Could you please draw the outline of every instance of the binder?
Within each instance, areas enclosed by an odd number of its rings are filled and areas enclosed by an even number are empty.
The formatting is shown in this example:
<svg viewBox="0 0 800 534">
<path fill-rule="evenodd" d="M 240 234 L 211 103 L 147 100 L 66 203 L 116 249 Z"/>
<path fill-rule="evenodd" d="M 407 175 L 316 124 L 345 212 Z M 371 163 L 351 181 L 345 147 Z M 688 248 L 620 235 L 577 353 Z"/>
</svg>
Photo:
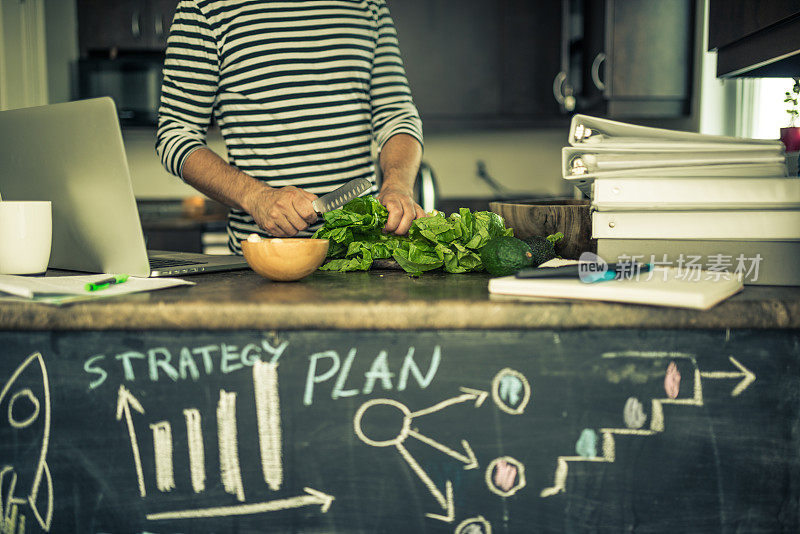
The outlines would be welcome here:
<svg viewBox="0 0 800 534">
<path fill-rule="evenodd" d="M 598 148 L 590 150 L 582 148 L 562 147 L 562 177 L 589 176 L 599 177 L 608 172 L 619 172 L 627 170 L 635 170 L 648 171 L 652 169 L 668 167 L 684 167 L 739 164 L 786 165 L 786 156 L 783 150 L 717 150 L 713 151 L 675 150 L 663 150 L 656 146 L 651 148 L 618 150 L 605 148 Z"/>
<path fill-rule="evenodd" d="M 679 150 L 783 150 L 783 144 L 777 140 L 762 140 L 704 134 L 635 125 L 576 113 L 571 120 L 569 135 L 569 144 L 573 146 L 589 147 L 628 148 L 645 148 L 659 145 L 662 149 Z"/>
<path fill-rule="evenodd" d="M 565 176 L 564 179 L 579 189 L 585 194 L 590 196 L 592 184 L 596 179 L 617 178 L 630 178 L 634 179 L 645 178 L 655 179 L 660 178 L 672 179 L 683 178 L 715 178 L 719 179 L 764 178 L 779 178 L 787 176 L 785 162 L 783 163 L 760 163 L 690 166 L 663 167 L 650 169 L 627 169 L 582 175 Z M 724 187 L 730 181 L 720 182 L 720 187 Z"/>
<path fill-rule="evenodd" d="M 629 261 L 633 260 L 665 266 L 678 266 L 681 261 L 686 262 L 692 261 L 707 269 L 712 265 L 730 272 L 741 271 L 745 285 L 767 285 L 800 286 L 800 241 L 722 240 L 633 239 L 597 239 L 597 254 L 607 262 Z"/>
<path fill-rule="evenodd" d="M 667 239 L 752 240 L 766 240 L 789 241 L 800 240 L 800 210 L 741 210 L 719 211 L 704 210 L 706 211 L 619 211 L 605 212 L 597 211 L 592 214 L 592 237 L 598 239 L 606 238 Z"/>
<path fill-rule="evenodd" d="M 592 187 L 592 207 L 598 211 L 688 210 L 720 210 L 727 209 L 736 210 L 783 209 L 800 208 L 800 178 L 745 178 L 722 181 L 716 178 L 604 178 L 595 180 Z"/>
</svg>

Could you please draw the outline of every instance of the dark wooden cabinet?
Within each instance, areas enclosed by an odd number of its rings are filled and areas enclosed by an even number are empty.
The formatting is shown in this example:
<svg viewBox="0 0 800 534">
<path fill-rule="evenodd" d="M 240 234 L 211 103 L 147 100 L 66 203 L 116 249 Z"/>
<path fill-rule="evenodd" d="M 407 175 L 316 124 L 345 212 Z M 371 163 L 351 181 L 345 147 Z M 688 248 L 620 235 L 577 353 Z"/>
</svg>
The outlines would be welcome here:
<svg viewBox="0 0 800 534">
<path fill-rule="evenodd" d="M 790 0 L 711 0 L 709 8 L 709 50 L 717 50 L 717 76 L 722 77 L 742 76 L 755 77 L 800 77 L 800 0 Z"/>
<path fill-rule="evenodd" d="M 689 115 L 693 81 L 694 38 L 696 25 L 696 0 L 571 0 L 536 2 L 529 0 L 388 0 L 398 33 L 408 78 L 416 103 L 427 127 L 558 124 L 573 112 L 583 112 L 616 118 L 652 118 L 679 117 Z"/>
<path fill-rule="evenodd" d="M 416 104 L 427 127 L 524 124 L 558 116 L 558 103 L 553 99 L 550 87 L 558 69 L 558 50 L 560 39 L 560 8 L 557 2 L 532 2 L 528 0 L 387 0 L 397 31 L 406 71 Z"/>
<path fill-rule="evenodd" d="M 696 4 L 694 0 L 564 0 L 565 9 L 573 20 L 572 32 L 563 45 L 565 62 L 561 65 L 564 79 L 562 89 L 563 98 L 574 95 L 574 110 L 616 118 L 654 118 L 679 117 L 689 114 L 693 82 L 693 66 Z"/>
<path fill-rule="evenodd" d="M 161 51 L 165 49 L 169 27 L 179 0 L 78 0 L 77 5 L 78 12 L 79 46 L 82 55 L 99 54 L 109 54 L 114 55 L 119 52 L 138 52 Z"/>
</svg>

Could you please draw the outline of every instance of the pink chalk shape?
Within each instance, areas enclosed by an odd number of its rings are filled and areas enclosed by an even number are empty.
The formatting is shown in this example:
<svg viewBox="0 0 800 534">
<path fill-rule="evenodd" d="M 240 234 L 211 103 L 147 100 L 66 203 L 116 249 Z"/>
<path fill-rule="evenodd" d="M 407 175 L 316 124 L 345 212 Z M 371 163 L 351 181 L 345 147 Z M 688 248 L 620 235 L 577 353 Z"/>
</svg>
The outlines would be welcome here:
<svg viewBox="0 0 800 534">
<path fill-rule="evenodd" d="M 664 382 L 664 387 L 667 395 L 670 399 L 674 399 L 678 397 L 680 390 L 680 386 L 681 376 L 679 371 L 675 362 L 671 362 L 667 369 Z"/>
<path fill-rule="evenodd" d="M 509 491 L 514 486 L 517 475 L 517 467 L 503 460 L 499 460 L 496 465 L 494 476 L 494 482 L 496 486 L 504 491 Z"/>
</svg>

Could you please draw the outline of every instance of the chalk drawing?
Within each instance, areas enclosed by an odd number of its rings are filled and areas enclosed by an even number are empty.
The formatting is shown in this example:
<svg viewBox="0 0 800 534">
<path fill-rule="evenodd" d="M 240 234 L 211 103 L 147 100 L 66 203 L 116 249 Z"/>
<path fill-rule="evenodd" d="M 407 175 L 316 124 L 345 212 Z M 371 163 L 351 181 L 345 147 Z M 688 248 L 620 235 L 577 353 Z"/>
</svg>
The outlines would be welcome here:
<svg viewBox="0 0 800 534">
<path fill-rule="evenodd" d="M 494 493 L 503 497 L 508 497 L 514 494 L 526 485 L 525 472 L 524 464 L 509 456 L 505 456 L 495 459 L 488 465 L 485 474 L 485 480 L 488 488 Z"/>
<path fill-rule="evenodd" d="M 134 464 L 141 498 L 146 496 L 146 491 L 140 453 L 134 425 L 132 421 L 131 408 L 141 414 L 145 413 L 144 409 L 137 399 L 121 384 L 118 391 L 118 398 L 116 414 L 116 419 L 120 421 L 124 415 L 132 449 Z"/>
<path fill-rule="evenodd" d="M 172 490 L 175 486 L 172 452 L 173 450 L 171 425 L 166 420 L 150 425 L 153 435 L 155 463 L 156 477 L 156 483 L 157 487 L 160 491 L 165 492 Z"/>
<path fill-rule="evenodd" d="M 668 365 L 664 380 L 664 388 L 667 395 L 670 399 L 674 399 L 678 397 L 680 390 L 681 375 L 674 361 Z"/>
<path fill-rule="evenodd" d="M 647 419 L 647 416 L 644 412 L 642 403 L 637 399 L 631 396 L 626 402 L 623 411 L 623 420 L 628 428 L 637 429 L 641 428 L 645 423 Z"/>
<path fill-rule="evenodd" d="M 242 504 L 160 512 L 147 514 L 147 519 L 154 521 L 248 515 L 309 506 L 319 506 L 322 513 L 328 511 L 336 497 L 306 486 L 302 495 L 244 504 L 245 496 L 240 467 L 237 413 L 237 392 L 220 391 L 217 406 L 217 431 L 222 487 L 226 492 L 235 496 Z M 252 363 L 253 384 L 258 444 L 262 462 L 262 470 L 266 484 L 273 491 L 280 489 L 283 481 L 277 362 L 277 357 L 268 363 L 257 361 Z M 194 493 L 206 492 L 206 469 L 201 412 L 196 408 L 187 408 L 182 411 L 185 418 L 191 481 Z M 160 491 L 169 491 L 175 488 L 173 465 L 174 458 L 172 426 L 167 420 L 150 424 L 153 433 L 155 458 L 156 484 Z M 140 453 L 132 417 L 132 410 L 144 415 L 145 411 L 142 405 L 124 386 L 120 386 L 117 410 L 117 420 L 125 417 L 132 448 L 141 498 L 146 496 Z"/>
<path fill-rule="evenodd" d="M 410 376 L 414 378 L 421 389 L 427 388 L 434 380 L 441 361 L 441 347 L 437 345 L 433 350 L 427 371 L 424 375 L 415 361 L 415 347 L 409 347 L 399 372 L 396 388 L 393 383 L 395 376 L 390 367 L 387 350 L 381 350 L 374 358 L 369 368 L 364 374 L 364 383 L 362 388 L 345 389 L 350 375 L 351 369 L 357 354 L 357 349 L 351 348 L 343 361 L 339 354 L 332 350 L 321 351 L 310 355 L 303 398 L 304 405 L 309 406 L 313 404 L 315 387 L 336 377 L 331 393 L 332 400 L 360 395 L 369 395 L 373 393 L 377 384 L 385 390 L 404 391 L 408 386 Z"/>
<path fill-rule="evenodd" d="M 257 422 L 263 475 L 265 481 L 272 491 L 280 489 L 282 482 L 283 469 L 282 465 L 281 432 L 277 368 L 277 364 L 256 362 L 253 368 L 253 373 Z"/>
<path fill-rule="evenodd" d="M 444 514 L 427 513 L 426 517 L 451 523 L 455 517 L 452 481 L 446 481 L 444 493 L 438 488 L 427 473 L 413 457 L 403 443 L 410 436 L 463 463 L 465 470 L 477 468 L 479 463 L 467 440 L 460 440 L 464 453 L 456 451 L 419 432 L 411 427 L 413 419 L 443 410 L 454 405 L 474 401 L 475 407 L 480 407 L 488 396 L 488 392 L 461 387 L 462 395 L 447 399 L 429 407 L 412 412 L 407 406 L 395 400 L 389 399 L 373 399 L 361 405 L 354 416 L 354 432 L 365 444 L 376 447 L 395 447 L 412 470 L 422 482 L 444 511 Z M 368 436 L 363 429 L 363 416 L 373 406 L 390 406 L 400 411 L 402 415 L 402 424 L 396 436 L 390 439 L 376 440 Z"/>
<path fill-rule="evenodd" d="M 155 513 L 146 515 L 148 520 L 161 520 L 199 518 L 221 517 L 247 515 L 288 509 L 314 505 L 320 505 L 323 513 L 327 512 L 335 498 L 332 496 L 310 488 L 304 488 L 306 495 L 258 503 L 210 508 L 205 509 L 183 510 L 171 512 Z"/>
<path fill-rule="evenodd" d="M 41 430 L 41 444 L 38 448 L 38 454 L 30 459 L 35 462 L 34 476 L 30 488 L 20 488 L 18 497 L 17 475 L 15 465 L 0 465 L 0 527 L 3 531 L 24 533 L 26 518 L 20 512 L 19 507 L 27 505 L 41 528 L 45 531 L 49 531 L 52 523 L 53 503 L 53 486 L 51 474 L 46 460 L 49 444 L 51 420 L 51 406 L 48 373 L 41 353 L 37 352 L 28 356 L 16 369 L 0 391 L 0 408 L 7 402 L 6 420 L 11 427 L 17 430 L 26 429 L 36 424 Z M 34 381 L 36 390 L 41 386 L 41 398 L 28 387 L 22 387 L 12 393 L 13 388 L 19 387 L 26 380 Z"/>
<path fill-rule="evenodd" d="M 465 519 L 455 529 L 455 534 L 492 534 L 491 525 L 486 519 L 481 516 L 477 516 L 477 517 Z"/>
<path fill-rule="evenodd" d="M 500 409 L 506 413 L 513 415 L 518 415 L 523 413 L 529 401 L 531 393 L 531 387 L 526 377 L 517 371 L 509 368 L 506 368 L 499 371 L 492 381 L 492 396 L 495 403 Z"/>
<path fill-rule="evenodd" d="M 755 380 L 755 375 L 732 357 L 728 358 L 740 372 L 701 372 L 694 354 L 676 352 L 634 351 L 604 353 L 602 357 L 606 359 L 631 358 L 658 359 L 672 359 L 666 371 L 665 388 L 669 397 L 651 400 L 651 416 L 649 429 L 622 428 L 603 428 L 599 430 L 603 438 L 603 455 L 599 457 L 558 456 L 553 486 L 542 489 L 540 497 L 550 497 L 566 490 L 566 483 L 569 462 L 614 462 L 616 457 L 615 444 L 615 435 L 636 436 L 652 436 L 665 430 L 663 404 L 700 407 L 704 405 L 702 378 L 717 379 L 740 378 L 742 379 L 733 391 L 732 396 L 737 396 Z M 675 385 L 677 369 L 675 359 L 688 361 L 693 367 L 693 383 L 691 396 L 684 398 L 670 398 L 670 394 L 675 392 Z"/>
<path fill-rule="evenodd" d="M 575 450 L 577 454 L 583 458 L 593 458 L 597 457 L 597 440 L 598 442 L 597 433 L 592 429 L 584 429 L 581 433 L 579 439 L 577 440 Z"/>
<path fill-rule="evenodd" d="M 227 392 L 221 389 L 217 411 L 219 455 L 222 484 L 226 492 L 235 495 L 240 502 L 245 500 L 244 490 L 242 484 L 238 452 L 236 409 L 236 392 Z"/>
<path fill-rule="evenodd" d="M 196 409 L 192 408 L 183 411 L 186 421 L 188 450 L 189 454 L 191 483 L 194 493 L 202 493 L 205 489 L 206 472 L 205 467 L 205 456 L 202 429 L 202 420 L 200 412 Z"/>
</svg>

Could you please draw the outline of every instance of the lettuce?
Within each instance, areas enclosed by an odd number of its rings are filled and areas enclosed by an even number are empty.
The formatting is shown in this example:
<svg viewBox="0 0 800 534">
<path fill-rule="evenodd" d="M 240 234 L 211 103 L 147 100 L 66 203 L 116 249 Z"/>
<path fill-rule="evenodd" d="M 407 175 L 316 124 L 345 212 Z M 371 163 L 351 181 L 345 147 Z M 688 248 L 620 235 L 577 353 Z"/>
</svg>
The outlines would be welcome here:
<svg viewBox="0 0 800 534">
<path fill-rule="evenodd" d="M 354 199 L 341 208 L 324 214 L 325 224 L 314 234 L 315 238 L 330 240 L 328 257 L 335 258 L 324 265 L 320 269 L 340 271 L 368 270 L 374 260 L 393 258 L 407 272 L 414 275 L 439 268 L 452 273 L 479 271 L 484 269 L 480 259 L 480 249 L 491 239 L 498 236 L 513 236 L 513 229 L 507 229 L 500 215 L 488 211 L 472 212 L 464 207 L 448 217 L 438 212 L 428 217 L 415 219 L 406 237 L 381 233 L 388 218 L 388 210 L 373 197 L 368 196 Z"/>
</svg>

